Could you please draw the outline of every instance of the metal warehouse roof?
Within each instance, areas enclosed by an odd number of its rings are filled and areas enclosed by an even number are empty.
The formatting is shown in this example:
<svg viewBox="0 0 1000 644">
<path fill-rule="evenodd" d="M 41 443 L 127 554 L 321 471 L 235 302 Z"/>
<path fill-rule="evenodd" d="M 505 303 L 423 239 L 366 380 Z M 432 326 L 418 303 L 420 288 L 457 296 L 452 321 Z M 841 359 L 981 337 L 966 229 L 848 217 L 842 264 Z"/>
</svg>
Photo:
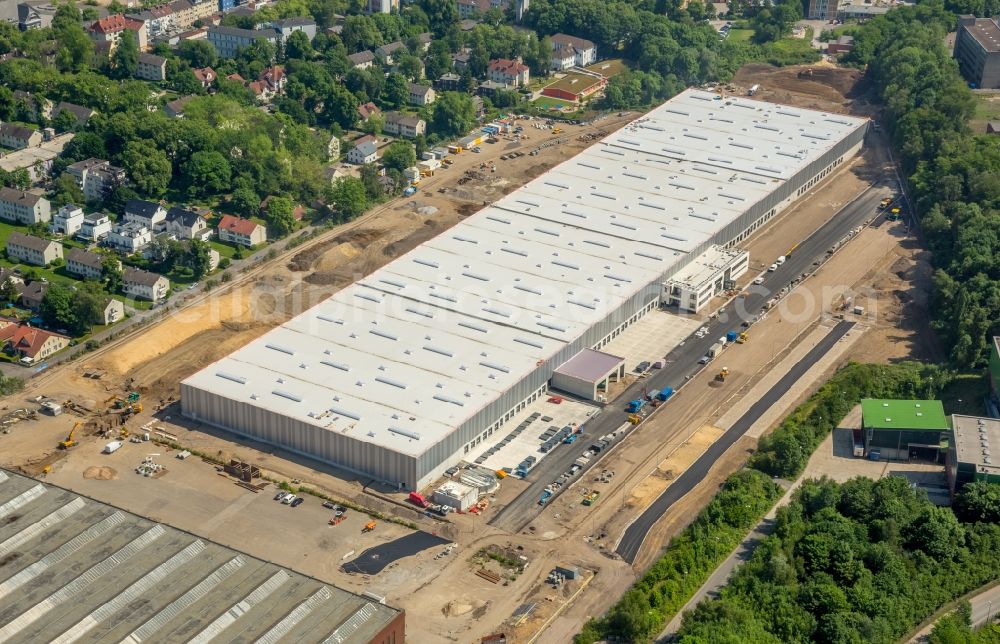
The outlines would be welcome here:
<svg viewBox="0 0 1000 644">
<path fill-rule="evenodd" d="M 624 358 L 607 353 L 591 349 L 583 349 L 556 369 L 556 373 L 562 374 L 582 380 L 596 383 L 603 380 L 624 362 Z"/>
<path fill-rule="evenodd" d="M 744 98 L 726 98 L 690 89 L 624 128 L 231 355 L 185 380 L 186 385 L 247 402 L 332 431 L 339 431 L 414 457 L 422 453 L 640 291 L 687 265 L 692 253 L 836 143 L 865 124 L 865 120 L 781 106 Z"/>
<path fill-rule="evenodd" d="M 863 422 L 865 428 L 893 430 L 912 430 L 949 431 L 950 426 L 945 415 L 941 401 L 933 400 L 895 400 L 865 399 L 861 401 Z"/>
<path fill-rule="evenodd" d="M 401 614 L 397 610 L 179 530 L 170 528 L 53 486 L 0 469 L 0 585 L 0 641 L 15 643 L 62 641 L 103 642 L 215 642 L 249 641 L 369 642 Z"/>
<path fill-rule="evenodd" d="M 962 463 L 970 463 L 976 465 L 978 471 L 1000 474 L 1000 420 L 989 418 L 963 416 L 957 414 L 952 416 L 957 462 Z"/>
</svg>

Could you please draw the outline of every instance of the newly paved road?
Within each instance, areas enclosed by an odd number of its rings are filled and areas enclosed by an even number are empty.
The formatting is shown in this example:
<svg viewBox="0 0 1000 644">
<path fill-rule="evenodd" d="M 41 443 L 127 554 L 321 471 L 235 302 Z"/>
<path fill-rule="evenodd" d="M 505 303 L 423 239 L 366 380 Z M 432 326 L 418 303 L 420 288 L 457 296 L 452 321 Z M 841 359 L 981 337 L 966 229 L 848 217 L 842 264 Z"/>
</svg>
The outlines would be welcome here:
<svg viewBox="0 0 1000 644">
<path fill-rule="evenodd" d="M 972 628 L 978 628 L 988 623 L 996 622 L 1000 609 L 1000 584 L 987 589 L 969 599 L 971 610 L 971 624 Z M 907 644 L 924 644 L 929 641 L 929 637 L 937 620 L 922 629 L 909 640 Z"/>
<path fill-rule="evenodd" d="M 378 574 L 390 564 L 400 559 L 408 557 L 430 548 L 451 543 L 446 539 L 418 530 L 408 535 L 380 545 L 367 549 L 356 558 L 342 565 L 343 572 L 370 575 Z"/>
<path fill-rule="evenodd" d="M 616 549 L 617 553 L 629 563 L 633 562 L 648 532 L 669 508 L 694 488 L 708 473 L 711 468 L 730 446 L 734 444 L 743 434 L 801 378 L 803 374 L 819 360 L 856 324 L 851 321 L 841 321 L 832 328 L 830 332 L 798 362 L 714 443 L 689 467 L 627 528 Z"/>
<path fill-rule="evenodd" d="M 526 490 L 490 520 L 490 524 L 512 533 L 521 532 L 542 509 L 537 503 L 544 489 L 570 467 L 596 438 L 613 432 L 627 421 L 624 402 L 641 396 L 643 388 L 650 390 L 673 386 L 675 390 L 702 367 L 697 362 L 718 339 L 729 331 L 739 329 L 743 320 L 752 320 L 760 314 L 765 303 L 808 271 L 813 271 L 816 261 L 824 261 L 828 251 L 851 231 L 873 217 L 881 200 L 893 192 L 889 183 L 879 182 L 867 189 L 832 215 L 828 221 L 799 244 L 775 272 L 764 274 L 764 284 L 748 288 L 746 298 L 734 300 L 717 318 L 704 323 L 709 331 L 701 340 L 693 335 L 667 355 L 665 368 L 653 372 L 646 378 L 633 384 L 611 405 L 605 407 L 600 415 L 587 421 L 582 437 L 572 446 L 560 446 L 543 458 L 527 478 L 530 484 Z M 776 258 L 750 258 L 756 261 L 772 261 Z M 591 460 L 588 469 L 597 463 Z"/>
</svg>

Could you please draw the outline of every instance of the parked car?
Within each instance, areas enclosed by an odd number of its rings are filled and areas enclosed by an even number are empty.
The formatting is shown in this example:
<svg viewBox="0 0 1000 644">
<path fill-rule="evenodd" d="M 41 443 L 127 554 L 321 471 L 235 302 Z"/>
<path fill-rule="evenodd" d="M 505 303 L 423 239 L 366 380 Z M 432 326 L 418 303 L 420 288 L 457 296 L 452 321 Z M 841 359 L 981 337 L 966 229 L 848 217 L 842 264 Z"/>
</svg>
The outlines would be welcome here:
<svg viewBox="0 0 1000 644">
<path fill-rule="evenodd" d="M 295 507 L 297 507 L 303 503 L 304 503 L 304 499 L 301 497 L 297 497 L 291 502 L 290 506 L 294 508 Z"/>
<path fill-rule="evenodd" d="M 648 361 L 643 361 L 638 364 L 634 369 L 635 373 L 642 373 L 649 369 L 651 363 Z"/>
<path fill-rule="evenodd" d="M 327 509 L 335 509 L 335 504 L 329 501 L 325 501 L 321 506 Z"/>
</svg>

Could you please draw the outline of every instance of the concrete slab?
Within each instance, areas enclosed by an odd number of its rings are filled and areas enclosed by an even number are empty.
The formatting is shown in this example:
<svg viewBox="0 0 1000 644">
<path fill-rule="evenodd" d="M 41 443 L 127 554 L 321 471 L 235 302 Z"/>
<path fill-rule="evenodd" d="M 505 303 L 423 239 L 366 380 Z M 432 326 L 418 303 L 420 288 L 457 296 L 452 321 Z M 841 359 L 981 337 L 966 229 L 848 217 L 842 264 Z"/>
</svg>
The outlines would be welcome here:
<svg viewBox="0 0 1000 644">
<path fill-rule="evenodd" d="M 655 310 L 650 312 L 622 332 L 600 350 L 625 358 L 626 371 L 631 372 L 639 362 L 647 361 L 652 362 L 663 357 L 701 326 L 701 322 L 698 318 L 678 315 L 659 310 Z"/>
</svg>

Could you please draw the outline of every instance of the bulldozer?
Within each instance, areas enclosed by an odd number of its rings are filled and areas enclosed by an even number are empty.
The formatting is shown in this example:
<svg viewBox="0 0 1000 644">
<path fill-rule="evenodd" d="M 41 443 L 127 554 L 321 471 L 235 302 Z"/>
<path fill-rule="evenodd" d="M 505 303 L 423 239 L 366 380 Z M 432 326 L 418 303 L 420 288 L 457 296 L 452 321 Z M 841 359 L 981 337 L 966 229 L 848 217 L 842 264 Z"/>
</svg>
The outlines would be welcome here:
<svg viewBox="0 0 1000 644">
<path fill-rule="evenodd" d="M 75 433 L 82 423 L 80 422 L 76 422 L 73 427 L 70 431 L 66 438 L 58 443 L 58 447 L 65 450 L 74 447 L 77 443 L 74 438 Z"/>
<path fill-rule="evenodd" d="M 730 372 L 727 367 L 723 367 L 715 376 L 715 380 L 719 382 L 725 382 L 726 378 L 729 376 Z"/>
<path fill-rule="evenodd" d="M 376 525 L 376 523 L 373 519 L 373 521 L 369 521 L 364 527 L 362 531 L 364 533 L 371 532 L 375 529 Z"/>
</svg>

